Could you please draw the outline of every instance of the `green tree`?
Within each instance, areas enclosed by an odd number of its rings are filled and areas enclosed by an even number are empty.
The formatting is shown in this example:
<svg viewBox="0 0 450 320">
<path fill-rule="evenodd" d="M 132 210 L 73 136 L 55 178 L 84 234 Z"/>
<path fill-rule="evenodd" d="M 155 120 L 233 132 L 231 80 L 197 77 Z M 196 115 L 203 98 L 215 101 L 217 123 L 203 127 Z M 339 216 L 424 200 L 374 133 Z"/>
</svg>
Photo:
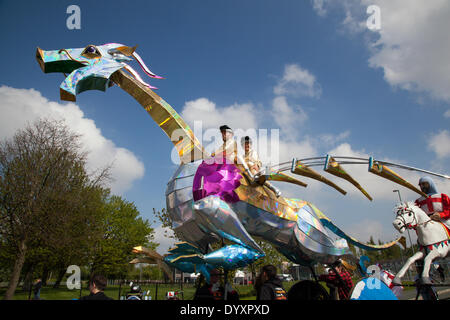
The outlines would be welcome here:
<svg viewBox="0 0 450 320">
<path fill-rule="evenodd" d="M 94 254 L 91 267 L 91 272 L 100 272 L 111 277 L 124 277 L 127 273 L 129 261 L 135 257 L 132 251 L 133 247 L 140 245 L 155 249 L 158 245 L 153 242 L 153 231 L 148 221 L 141 218 L 139 212 L 134 204 L 125 200 L 118 196 L 112 196 L 107 199 L 104 208 L 104 213 L 103 224 L 101 234 L 101 239 L 95 243 Z"/>
<path fill-rule="evenodd" d="M 79 136 L 71 132 L 62 121 L 39 120 L 16 133 L 12 138 L 0 142 L 0 237 L 2 245 L 7 245 L 13 253 L 13 261 L 8 288 L 5 294 L 5 299 L 11 299 L 15 292 L 28 250 L 35 243 L 47 245 L 61 241 L 60 235 L 67 231 L 60 228 L 71 218 L 72 208 L 83 202 L 83 190 L 89 186 L 96 186 L 102 183 L 106 177 L 107 170 L 103 171 L 98 177 L 89 176 L 85 170 L 86 160 L 86 154 L 81 151 Z"/>
<path fill-rule="evenodd" d="M 65 214 L 69 213 L 68 217 L 60 224 L 55 232 L 59 239 L 59 242 L 52 242 L 47 247 L 47 256 L 41 257 L 41 261 L 49 262 L 44 265 L 46 270 L 56 269 L 57 273 L 57 278 L 54 287 L 57 288 L 66 272 L 68 265 L 86 265 L 91 261 L 94 254 L 95 244 L 102 239 L 102 235 L 104 216 L 104 208 L 106 200 L 109 195 L 109 190 L 99 187 L 88 187 L 81 191 L 79 201 L 73 203 L 70 209 Z"/>
</svg>

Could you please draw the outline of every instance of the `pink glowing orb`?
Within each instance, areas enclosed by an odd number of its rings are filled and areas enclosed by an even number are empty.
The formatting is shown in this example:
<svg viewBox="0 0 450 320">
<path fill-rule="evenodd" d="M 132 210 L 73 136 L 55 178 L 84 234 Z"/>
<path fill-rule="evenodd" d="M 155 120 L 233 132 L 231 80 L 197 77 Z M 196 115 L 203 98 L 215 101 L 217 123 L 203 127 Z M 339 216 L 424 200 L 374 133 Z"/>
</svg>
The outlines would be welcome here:
<svg viewBox="0 0 450 320">
<path fill-rule="evenodd" d="M 203 161 L 198 168 L 193 181 L 193 195 L 194 201 L 196 201 L 211 195 L 218 195 L 223 200 L 228 203 L 234 203 L 240 200 L 234 190 L 240 186 L 240 180 L 242 177 L 238 168 L 233 163 L 228 163 L 223 159 L 208 159 L 207 161 Z"/>
</svg>

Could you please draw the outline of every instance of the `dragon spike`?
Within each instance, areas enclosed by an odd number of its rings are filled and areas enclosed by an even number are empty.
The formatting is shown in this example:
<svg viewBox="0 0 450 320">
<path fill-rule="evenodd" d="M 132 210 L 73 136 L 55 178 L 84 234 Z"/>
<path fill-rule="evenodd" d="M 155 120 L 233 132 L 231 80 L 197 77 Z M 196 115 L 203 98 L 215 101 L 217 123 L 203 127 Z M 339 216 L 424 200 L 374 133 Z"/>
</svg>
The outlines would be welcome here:
<svg viewBox="0 0 450 320">
<path fill-rule="evenodd" d="M 384 178 L 394 182 L 407 188 L 425 197 L 429 196 L 417 188 L 409 182 L 404 179 L 399 175 L 392 170 L 385 166 L 374 160 L 372 156 L 369 159 L 369 169 L 368 167 L 369 172 L 373 173 Z"/>
<path fill-rule="evenodd" d="M 327 154 L 325 163 L 324 170 L 325 171 L 340 178 L 344 179 L 348 181 L 352 184 L 359 190 L 371 201 L 374 199 L 361 187 L 361 186 L 357 181 L 350 176 L 334 158 Z"/>
<path fill-rule="evenodd" d="M 126 56 L 132 56 L 135 51 L 137 47 L 137 46 L 132 47 L 126 46 L 121 46 L 114 49 L 118 51 L 119 51 Z"/>
<path fill-rule="evenodd" d="M 346 195 L 347 192 L 335 184 L 307 166 L 300 161 L 295 158 L 293 158 L 291 170 L 292 173 L 308 177 L 317 180 L 330 186 L 334 188 L 338 191 L 344 195 Z"/>
<path fill-rule="evenodd" d="M 277 181 L 290 183 L 298 185 L 303 187 L 307 187 L 307 184 L 301 181 L 283 173 L 279 171 L 275 171 L 271 169 L 267 170 L 266 169 L 266 174 L 259 176 L 261 177 L 257 181 L 262 184 L 266 181 Z"/>
</svg>

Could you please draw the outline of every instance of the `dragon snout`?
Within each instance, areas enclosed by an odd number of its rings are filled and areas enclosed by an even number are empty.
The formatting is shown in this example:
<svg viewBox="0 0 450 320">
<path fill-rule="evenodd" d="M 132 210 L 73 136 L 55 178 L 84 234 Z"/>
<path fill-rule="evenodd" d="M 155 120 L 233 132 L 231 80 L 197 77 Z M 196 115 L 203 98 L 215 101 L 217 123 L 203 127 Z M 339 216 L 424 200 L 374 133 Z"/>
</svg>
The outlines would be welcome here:
<svg viewBox="0 0 450 320">
<path fill-rule="evenodd" d="M 37 47 L 36 54 L 36 59 L 44 73 L 67 73 L 69 74 L 73 71 L 86 65 L 86 63 L 73 58 L 73 55 L 77 56 L 79 49 L 71 49 L 51 50 L 47 51 Z"/>
<path fill-rule="evenodd" d="M 44 61 L 43 50 L 38 47 L 37 46 L 36 54 L 36 58 L 39 64 L 39 65 L 44 73 L 45 73 L 45 65 Z"/>
</svg>

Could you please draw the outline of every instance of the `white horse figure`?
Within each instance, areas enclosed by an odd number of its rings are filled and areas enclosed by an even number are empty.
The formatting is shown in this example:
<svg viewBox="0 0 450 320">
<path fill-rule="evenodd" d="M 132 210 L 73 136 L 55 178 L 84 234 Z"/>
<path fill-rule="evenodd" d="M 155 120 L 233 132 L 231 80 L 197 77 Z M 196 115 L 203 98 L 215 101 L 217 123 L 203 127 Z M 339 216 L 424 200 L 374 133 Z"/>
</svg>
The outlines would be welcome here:
<svg viewBox="0 0 450 320">
<path fill-rule="evenodd" d="M 393 223 L 394 227 L 402 234 L 406 229 L 414 229 L 417 233 L 420 250 L 407 260 L 405 264 L 397 274 L 393 281 L 394 284 L 401 284 L 401 279 L 404 275 L 412 263 L 423 258 L 424 258 L 424 266 L 421 279 L 423 284 L 431 284 L 429 273 L 432 261 L 437 258 L 444 258 L 448 255 L 450 243 L 449 236 L 446 229 L 442 223 L 437 221 L 431 220 L 429 216 L 420 208 L 410 201 L 409 203 L 397 205 L 394 210 L 397 216 Z"/>
</svg>

